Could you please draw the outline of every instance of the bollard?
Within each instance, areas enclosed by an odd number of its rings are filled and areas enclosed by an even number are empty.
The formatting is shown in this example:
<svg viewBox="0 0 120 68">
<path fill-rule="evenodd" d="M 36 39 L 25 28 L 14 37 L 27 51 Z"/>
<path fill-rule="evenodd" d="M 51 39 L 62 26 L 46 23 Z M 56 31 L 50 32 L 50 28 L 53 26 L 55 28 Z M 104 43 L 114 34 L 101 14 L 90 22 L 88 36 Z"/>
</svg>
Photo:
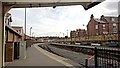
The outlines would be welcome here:
<svg viewBox="0 0 120 68">
<path fill-rule="evenodd" d="M 88 68 L 88 59 L 85 59 L 85 68 Z"/>
</svg>

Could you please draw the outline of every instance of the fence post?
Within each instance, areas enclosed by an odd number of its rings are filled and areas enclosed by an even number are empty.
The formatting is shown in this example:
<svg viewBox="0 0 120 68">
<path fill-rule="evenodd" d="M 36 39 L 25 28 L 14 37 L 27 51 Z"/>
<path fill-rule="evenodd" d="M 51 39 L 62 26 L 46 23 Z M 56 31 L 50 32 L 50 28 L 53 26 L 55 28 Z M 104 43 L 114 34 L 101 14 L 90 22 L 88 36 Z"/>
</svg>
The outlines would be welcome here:
<svg viewBox="0 0 120 68">
<path fill-rule="evenodd" d="M 94 51 L 95 55 L 95 60 L 94 58 L 95 64 L 95 68 L 98 68 L 97 57 L 97 48 L 96 46 Z"/>
<path fill-rule="evenodd" d="M 85 59 L 85 68 L 88 68 L 88 59 Z"/>
</svg>

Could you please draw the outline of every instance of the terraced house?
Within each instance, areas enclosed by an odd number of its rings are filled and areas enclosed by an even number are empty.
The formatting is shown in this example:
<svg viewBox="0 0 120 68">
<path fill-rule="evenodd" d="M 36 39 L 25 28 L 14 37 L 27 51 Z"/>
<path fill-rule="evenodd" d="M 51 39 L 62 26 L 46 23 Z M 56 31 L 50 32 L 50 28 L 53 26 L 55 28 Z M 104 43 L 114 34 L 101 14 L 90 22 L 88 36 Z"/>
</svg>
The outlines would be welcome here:
<svg viewBox="0 0 120 68">
<path fill-rule="evenodd" d="M 90 22 L 89 20 L 87 27 L 88 35 L 90 36 L 103 35 L 110 34 L 114 34 L 118 33 L 118 18 L 116 17 L 112 17 L 108 16 L 110 17 L 105 17 L 103 14 L 100 19 L 98 18 L 94 18 L 93 13 L 90 18 Z"/>
</svg>

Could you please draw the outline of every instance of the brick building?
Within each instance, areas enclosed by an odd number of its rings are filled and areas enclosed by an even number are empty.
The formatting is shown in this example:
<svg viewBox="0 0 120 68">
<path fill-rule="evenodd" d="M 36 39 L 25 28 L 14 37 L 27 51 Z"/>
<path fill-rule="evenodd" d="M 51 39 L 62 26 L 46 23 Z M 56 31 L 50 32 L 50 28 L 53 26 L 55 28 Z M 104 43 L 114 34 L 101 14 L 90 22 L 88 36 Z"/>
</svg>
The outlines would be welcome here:
<svg viewBox="0 0 120 68">
<path fill-rule="evenodd" d="M 11 27 L 11 21 L 12 23 L 11 14 L 8 13 L 5 18 L 5 61 L 7 62 L 11 62 L 16 59 L 19 59 L 20 55 L 20 45 L 22 37 L 22 35 L 20 34 Z"/>
<path fill-rule="evenodd" d="M 23 27 L 19 26 L 12 26 L 12 27 L 18 34 L 22 35 L 22 37 L 21 44 L 24 45 L 24 36 Z"/>
<path fill-rule="evenodd" d="M 104 15 L 102 15 L 100 19 L 96 18 L 94 18 L 93 13 L 90 18 L 90 21 L 89 21 L 87 26 L 88 36 L 93 36 L 100 35 L 111 34 L 119 32 L 118 31 L 118 22 L 117 24 L 118 20 L 117 22 L 117 17 L 104 17 Z"/>
<path fill-rule="evenodd" d="M 75 31 L 76 30 L 74 30 L 70 32 L 70 37 L 73 38 L 76 36 Z"/>
<path fill-rule="evenodd" d="M 113 34 L 118 33 L 118 17 L 105 17 L 109 23 L 109 34 Z"/>
<path fill-rule="evenodd" d="M 77 29 L 70 32 L 70 37 L 73 38 L 78 37 L 76 38 L 80 37 L 84 37 L 87 36 L 87 30 L 83 29 Z"/>
</svg>

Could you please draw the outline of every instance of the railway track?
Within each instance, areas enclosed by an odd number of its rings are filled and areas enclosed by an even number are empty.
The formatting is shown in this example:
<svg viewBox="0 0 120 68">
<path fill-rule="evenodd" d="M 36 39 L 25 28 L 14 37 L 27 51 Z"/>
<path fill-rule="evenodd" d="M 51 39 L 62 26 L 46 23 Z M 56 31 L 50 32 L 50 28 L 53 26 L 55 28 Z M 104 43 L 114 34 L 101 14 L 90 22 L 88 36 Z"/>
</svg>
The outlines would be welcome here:
<svg viewBox="0 0 120 68">
<path fill-rule="evenodd" d="M 85 66 L 85 59 L 88 59 L 92 56 L 90 55 L 89 55 L 78 52 L 73 51 L 69 49 L 59 48 L 54 46 L 48 45 L 40 45 L 38 46 L 50 52 L 63 57 L 66 58 L 67 58 L 76 62 L 83 66 Z M 88 64 L 92 66 L 94 64 L 94 60 L 89 61 L 92 62 Z"/>
</svg>

